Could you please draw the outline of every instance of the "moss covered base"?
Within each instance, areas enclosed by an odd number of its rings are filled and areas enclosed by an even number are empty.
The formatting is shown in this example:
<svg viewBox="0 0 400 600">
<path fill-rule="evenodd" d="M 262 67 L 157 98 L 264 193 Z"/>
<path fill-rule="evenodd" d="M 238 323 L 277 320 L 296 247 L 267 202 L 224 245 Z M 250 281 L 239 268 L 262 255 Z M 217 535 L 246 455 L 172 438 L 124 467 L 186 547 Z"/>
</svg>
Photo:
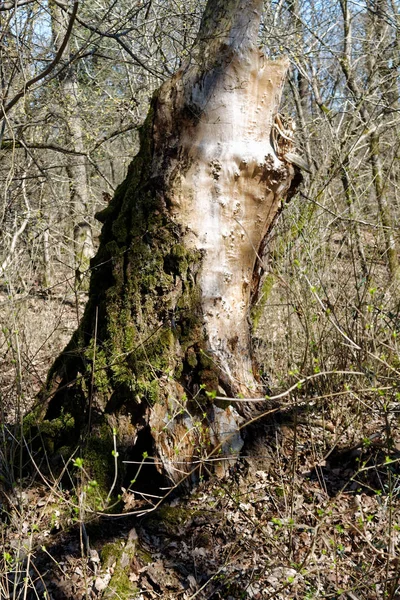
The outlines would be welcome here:
<svg viewBox="0 0 400 600">
<path fill-rule="evenodd" d="M 126 542 L 119 541 L 107 544 L 103 548 L 101 554 L 102 570 L 106 575 L 98 578 L 98 588 L 102 587 L 101 583 L 105 580 L 107 581 L 107 574 L 111 575 L 106 591 L 105 589 L 101 596 L 104 600 L 109 600 L 117 598 L 121 600 L 132 600 L 139 596 L 139 591 L 132 578 L 132 565 L 138 560 L 137 556 L 140 549 L 137 536 L 136 531 L 132 528 Z"/>
</svg>

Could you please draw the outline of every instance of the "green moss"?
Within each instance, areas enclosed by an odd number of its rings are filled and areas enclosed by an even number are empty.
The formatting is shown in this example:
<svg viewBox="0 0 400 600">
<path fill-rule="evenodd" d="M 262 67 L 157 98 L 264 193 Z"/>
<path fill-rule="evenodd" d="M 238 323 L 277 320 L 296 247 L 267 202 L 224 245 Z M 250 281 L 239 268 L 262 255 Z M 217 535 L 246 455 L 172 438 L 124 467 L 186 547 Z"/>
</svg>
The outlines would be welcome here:
<svg viewBox="0 0 400 600">
<path fill-rule="evenodd" d="M 198 512 L 196 510 L 179 507 L 163 506 L 155 512 L 151 513 L 145 520 L 145 526 L 147 531 L 157 533 L 163 532 L 172 535 L 176 534 L 180 528 L 189 522 Z"/>
<path fill-rule="evenodd" d="M 75 429 L 75 419 L 71 414 L 62 410 L 60 416 L 51 420 L 42 420 L 40 408 L 36 408 L 24 418 L 23 427 L 25 438 L 30 438 L 35 439 L 39 432 L 41 444 L 43 442 L 46 452 L 53 453 L 55 448 L 59 446 L 60 440 L 72 435 Z"/>
<path fill-rule="evenodd" d="M 138 595 L 139 591 L 137 587 L 129 580 L 130 568 L 130 564 L 136 554 L 136 545 L 122 544 L 119 542 L 105 544 L 101 552 L 102 568 L 109 568 L 113 567 L 113 574 L 108 586 L 102 597 L 105 600 L 113 598 L 119 598 L 122 600 L 130 600 Z"/>
<path fill-rule="evenodd" d="M 85 352 L 85 356 L 87 360 L 87 377 L 91 379 L 92 377 L 92 369 L 94 369 L 93 376 L 93 384 L 97 392 L 102 395 L 106 395 L 110 388 L 109 376 L 108 359 L 107 353 L 104 349 L 96 347 L 94 350 L 94 340 L 91 340 L 90 345 Z"/>
<path fill-rule="evenodd" d="M 112 285 L 106 289 L 107 308 L 103 325 L 104 333 L 99 334 L 108 341 L 101 346 L 104 352 L 100 359 L 100 365 L 105 372 L 107 362 L 109 366 L 108 375 L 99 376 L 96 387 L 102 390 L 115 389 L 122 385 L 130 389 L 135 396 L 147 398 L 151 404 L 159 400 L 159 388 L 154 379 L 164 373 L 179 380 L 183 370 L 182 361 L 176 359 L 176 344 L 178 340 L 185 350 L 186 341 L 193 340 L 193 326 L 201 324 L 199 318 L 194 316 L 200 299 L 192 273 L 197 271 L 201 253 L 188 250 L 181 244 L 176 243 L 176 226 L 163 211 L 154 207 L 158 198 L 148 193 L 142 198 L 138 197 L 137 187 L 127 186 L 125 198 L 122 203 L 118 220 L 124 215 L 123 222 L 129 229 L 129 248 L 119 246 L 114 230 L 111 226 L 111 241 L 105 243 L 107 254 L 112 255 Z M 178 276 L 185 284 L 180 297 L 170 296 Z M 132 218 L 132 204 L 136 204 L 135 218 Z M 159 327 L 160 317 L 164 319 L 164 325 Z M 133 171 L 139 166 L 136 161 Z"/>
<path fill-rule="evenodd" d="M 79 328 L 67 348 L 54 365 L 47 384 L 52 414 L 58 414 L 60 405 L 75 419 L 75 429 L 78 434 L 88 422 L 87 410 L 89 397 L 93 398 L 97 427 L 106 421 L 108 411 L 112 412 L 118 428 L 118 418 L 129 424 L 129 416 L 136 420 L 144 405 L 167 401 L 165 388 L 158 381 L 172 378 L 187 388 L 190 402 L 190 385 L 195 395 L 198 383 L 204 383 L 208 391 L 217 390 L 218 380 L 215 363 L 198 349 L 205 346 L 200 290 L 195 280 L 203 259 L 202 252 L 189 249 L 184 245 L 185 233 L 171 216 L 168 207 L 169 199 L 164 191 L 166 182 L 151 176 L 153 153 L 153 121 L 157 95 L 155 95 L 147 118 L 140 132 L 140 151 L 130 165 L 127 177 L 106 209 L 96 216 L 104 223 L 101 234 L 98 255 L 93 259 L 89 300 Z M 107 492 L 114 472 L 110 432 L 103 438 L 95 428 L 83 455 L 91 478 L 96 480 L 103 495 Z M 177 182 L 185 168 L 182 164 L 177 177 Z M 60 391 L 52 396 L 61 381 Z"/>
<path fill-rule="evenodd" d="M 103 596 L 104 600 L 107 600 L 107 598 L 117 598 L 120 600 L 131 600 L 139 595 L 139 589 L 130 581 L 128 573 L 122 569 L 116 569 L 110 581 L 108 586 L 107 591 Z"/>
<path fill-rule="evenodd" d="M 172 247 L 170 252 L 164 259 L 164 267 L 167 273 L 172 274 L 176 276 L 180 276 L 182 279 L 186 279 L 187 271 L 189 266 L 190 258 L 190 253 L 182 244 L 177 244 Z"/>
<path fill-rule="evenodd" d="M 174 355 L 175 343 L 174 335 L 171 328 L 167 327 L 160 330 L 146 346 L 141 346 L 130 355 L 130 363 L 134 368 L 138 377 L 149 371 L 149 362 L 154 369 L 162 371 L 168 371 L 172 366 L 171 359 Z"/>
<path fill-rule="evenodd" d="M 151 406 L 158 402 L 160 397 L 159 394 L 159 387 L 157 378 L 151 381 L 147 381 L 143 380 L 136 383 L 134 387 L 133 392 L 142 400 L 146 400 Z"/>
<path fill-rule="evenodd" d="M 113 438 L 110 430 L 105 423 L 103 426 L 96 431 L 96 435 L 93 435 L 88 438 L 86 447 L 83 452 L 85 470 L 88 474 L 90 479 L 96 480 L 99 486 L 99 490 L 102 497 L 107 497 L 114 475 L 114 458 L 112 453 L 114 449 Z"/>
<path fill-rule="evenodd" d="M 189 366 L 193 369 L 197 366 L 198 362 L 197 357 L 195 350 L 192 347 L 187 350 L 186 355 L 186 361 Z"/>
<path fill-rule="evenodd" d="M 211 356 L 208 355 L 204 350 L 200 349 L 199 356 L 199 362 L 200 364 L 203 369 L 212 369 L 214 362 Z"/>
<path fill-rule="evenodd" d="M 65 434 L 69 431 L 73 430 L 75 423 L 74 417 L 70 414 L 62 411 L 59 417 L 50 421 L 44 421 L 40 424 L 41 433 L 46 434 L 50 436 L 55 436 L 60 434 L 61 432 Z"/>
<path fill-rule="evenodd" d="M 218 388 L 219 383 L 219 379 L 217 371 L 213 369 L 204 369 L 199 372 L 199 378 L 201 383 L 206 391 L 210 393 L 215 392 Z"/>
<path fill-rule="evenodd" d="M 139 559 L 145 564 L 151 564 L 154 560 L 151 554 L 150 553 L 139 546 L 136 553 Z"/>
<path fill-rule="evenodd" d="M 37 424 L 41 422 L 43 418 L 42 410 L 40 406 L 36 407 L 25 416 L 23 420 L 23 433 L 26 438 L 28 436 L 32 428 L 37 426 Z"/>
<path fill-rule="evenodd" d="M 122 243 L 126 242 L 128 235 L 127 221 L 127 217 L 123 212 L 114 222 L 112 226 L 112 230 L 114 237 L 117 242 Z"/>
<path fill-rule="evenodd" d="M 104 545 L 101 551 L 101 561 L 104 568 L 108 568 L 112 566 L 114 562 L 120 559 L 123 549 L 123 545 L 120 541 L 116 542 L 108 543 Z"/>
</svg>

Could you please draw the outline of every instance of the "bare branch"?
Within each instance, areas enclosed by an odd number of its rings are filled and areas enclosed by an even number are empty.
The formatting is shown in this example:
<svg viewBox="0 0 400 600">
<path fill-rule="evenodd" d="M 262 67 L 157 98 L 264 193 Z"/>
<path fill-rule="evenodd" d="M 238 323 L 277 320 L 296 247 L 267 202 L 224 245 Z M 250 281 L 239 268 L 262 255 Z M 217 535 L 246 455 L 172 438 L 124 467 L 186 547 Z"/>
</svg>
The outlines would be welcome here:
<svg viewBox="0 0 400 600">
<path fill-rule="evenodd" d="M 105 143 L 123 134 L 138 128 L 138 123 L 131 123 L 122 128 L 119 128 L 105 135 L 101 138 L 93 145 L 92 149 L 87 152 L 71 149 L 52 143 L 29 142 L 7 138 L 2 141 L 0 146 L 0 150 L 5 150 L 24 149 L 28 148 L 33 149 L 38 149 L 49 150 L 64 154 L 73 155 L 84 156 L 88 157 L 90 153 L 98 148 Z"/>
<path fill-rule="evenodd" d="M 79 4 L 78 0 L 75 0 L 71 16 L 64 39 L 53 61 L 43 71 L 33 78 L 25 83 L 23 87 L 6 106 L 2 106 L 2 115 L 0 115 L 0 121 L 4 119 L 5 116 L 26 93 L 26 92 L 30 87 L 44 78 L 51 72 L 60 61 L 67 45 L 72 32 L 73 26 L 77 13 Z"/>
<path fill-rule="evenodd" d="M 22 183 L 23 198 L 26 208 L 26 214 L 24 219 L 22 223 L 18 229 L 14 233 L 9 249 L 8 254 L 0 266 L 0 276 L 3 277 L 6 270 L 13 260 L 17 244 L 19 239 L 25 230 L 28 223 L 30 219 L 31 214 L 31 210 L 26 190 L 26 182 L 23 178 Z"/>
<path fill-rule="evenodd" d="M 4 2 L 0 3 L 0 12 L 2 12 L 25 6 L 34 2 L 36 0 L 20 0 L 14 1 L 10 0 L 12 1 Z"/>
<path fill-rule="evenodd" d="M 55 151 L 61 153 L 65 154 L 80 155 L 87 156 L 87 152 L 80 152 L 75 150 L 71 150 L 58 145 L 57 144 L 45 143 L 44 144 L 32 142 L 33 143 L 24 142 L 16 140 L 8 139 L 4 139 L 1 145 L 1 150 L 13 150 L 17 148 L 24 148 L 37 149 L 46 149 Z"/>
<path fill-rule="evenodd" d="M 102 31 L 96 27 L 88 23 L 80 18 L 77 18 L 77 22 L 85 28 L 92 32 L 97 34 L 102 37 L 113 39 L 118 43 L 137 64 L 152 75 L 156 77 L 161 80 L 163 80 L 162 75 L 151 68 L 142 61 L 129 47 L 121 38 L 128 32 L 117 32 L 111 33 Z M 56 4 L 65 10 L 66 10 L 66 5 L 62 2 L 56 0 Z M 151 1 L 149 7 L 149 9 L 151 5 Z M 146 14 L 146 20 L 147 18 L 147 12 Z"/>
</svg>

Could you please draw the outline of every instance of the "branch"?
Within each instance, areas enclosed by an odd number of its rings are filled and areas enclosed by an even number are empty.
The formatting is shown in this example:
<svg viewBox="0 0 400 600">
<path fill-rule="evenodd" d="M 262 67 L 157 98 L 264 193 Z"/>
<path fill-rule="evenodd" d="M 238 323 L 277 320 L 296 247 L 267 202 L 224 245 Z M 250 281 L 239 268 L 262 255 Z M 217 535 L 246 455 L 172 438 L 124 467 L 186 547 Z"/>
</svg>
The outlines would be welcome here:
<svg viewBox="0 0 400 600">
<path fill-rule="evenodd" d="M 74 155 L 80 155 L 87 156 L 87 152 L 81 152 L 65 148 L 56 144 L 46 143 L 43 144 L 39 143 L 31 143 L 23 142 L 19 140 L 8 139 L 4 139 L 1 145 L 1 150 L 8 150 L 18 148 L 42 149 L 46 149 L 55 151 L 60 153 Z"/>
<path fill-rule="evenodd" d="M 129 47 L 121 38 L 122 36 L 126 35 L 126 32 L 114 33 L 103 32 L 103 31 L 81 19 L 82 18 L 77 18 L 77 22 L 85 28 L 101 37 L 104 37 L 115 40 L 127 53 L 135 62 L 145 70 L 162 81 L 163 79 L 162 75 L 154 70 L 143 62 Z M 67 9 L 66 5 L 62 2 L 55 0 L 57 5 L 65 10 Z M 151 1 L 150 4 L 151 7 Z"/>
<path fill-rule="evenodd" d="M 121 129 L 115 130 L 113 132 L 109 133 L 96 142 L 92 149 L 92 151 L 96 150 L 98 148 L 103 144 L 108 141 L 109 141 L 118 136 L 135 129 L 138 129 L 139 125 L 137 124 L 132 123 Z"/>
<path fill-rule="evenodd" d="M 121 38 L 124 33 L 110 33 L 104 32 L 80 19 L 78 19 L 78 23 L 90 31 L 99 35 L 99 36 L 114 39 L 127 53 L 137 64 L 154 76 L 162 80 L 163 78 L 162 76 L 144 63 L 129 47 Z"/>
<path fill-rule="evenodd" d="M 78 0 L 74 0 L 74 5 L 64 39 L 53 61 L 48 66 L 46 69 L 30 80 L 25 83 L 23 87 L 6 106 L 2 106 L 2 114 L 0 117 L 0 123 L 4 118 L 5 116 L 26 93 L 27 89 L 48 75 L 60 61 L 67 45 L 72 32 L 73 26 L 77 13 L 79 4 Z"/>
<path fill-rule="evenodd" d="M 0 12 L 5 11 L 11 10 L 23 6 L 25 6 L 35 1 L 36 0 L 20 0 L 14 1 L 12 0 L 8 2 L 2 2 L 0 5 Z"/>
<path fill-rule="evenodd" d="M 102 145 L 118 136 L 138 128 L 138 123 L 130 123 L 124 127 L 113 131 L 103 136 L 103 137 L 96 141 L 92 148 L 87 152 L 69 149 L 54 143 L 48 143 L 26 142 L 21 139 L 19 140 L 9 138 L 3 139 L 0 145 L 0 150 L 9 150 L 30 148 L 31 149 L 37 149 L 50 150 L 64 154 L 89 157 L 90 153 L 98 149 Z"/>
<path fill-rule="evenodd" d="M 25 230 L 28 223 L 30 219 L 31 211 L 26 190 L 26 183 L 25 178 L 22 182 L 22 187 L 24 202 L 27 210 L 26 215 L 20 227 L 15 232 L 12 239 L 8 254 L 0 266 L 0 277 L 3 277 L 6 270 L 11 263 L 14 257 L 15 250 L 19 239 Z"/>
<path fill-rule="evenodd" d="M 116 40 L 116 41 L 128 54 L 134 60 L 144 69 L 154 76 L 162 80 L 162 76 L 155 71 L 149 67 L 134 53 L 131 50 L 123 40 L 116 34 L 102 34 L 106 36 L 104 37 L 109 37 Z"/>
</svg>

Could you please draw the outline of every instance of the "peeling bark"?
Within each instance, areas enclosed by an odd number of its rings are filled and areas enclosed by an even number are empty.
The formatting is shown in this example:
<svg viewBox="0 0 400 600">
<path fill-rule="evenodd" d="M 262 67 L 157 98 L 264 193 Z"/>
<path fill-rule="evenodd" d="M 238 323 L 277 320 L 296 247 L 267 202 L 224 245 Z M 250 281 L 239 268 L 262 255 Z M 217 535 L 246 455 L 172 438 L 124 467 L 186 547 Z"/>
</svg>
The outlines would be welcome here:
<svg viewBox="0 0 400 600">
<path fill-rule="evenodd" d="M 86 432 L 89 440 L 103 436 L 108 453 L 111 427 L 117 430 L 119 443 L 128 456 L 142 432 L 147 430 L 159 469 L 176 482 L 207 466 L 207 459 L 217 453 L 232 458 L 239 453 L 243 442 L 239 433 L 243 418 L 254 412 L 254 404 L 229 402 L 232 397 L 258 398 L 264 394 L 251 351 L 249 314 L 252 300 L 257 294 L 260 272 L 258 259 L 284 198 L 293 192 L 294 166 L 279 159 L 271 144 L 271 128 L 278 109 L 288 61 L 269 62 L 256 46 L 262 1 L 256 0 L 209 1 L 193 53 L 194 58 L 155 94 L 141 134 L 141 148 L 110 205 L 97 217 L 104 223 L 99 251 L 94 260 L 88 306 L 79 329 L 51 370 L 42 398 L 46 423 L 72 415 L 68 441 Z M 65 444 L 65 434 L 58 427 L 56 445 Z M 218 404 L 214 396 L 226 395 L 227 400 Z"/>
</svg>

